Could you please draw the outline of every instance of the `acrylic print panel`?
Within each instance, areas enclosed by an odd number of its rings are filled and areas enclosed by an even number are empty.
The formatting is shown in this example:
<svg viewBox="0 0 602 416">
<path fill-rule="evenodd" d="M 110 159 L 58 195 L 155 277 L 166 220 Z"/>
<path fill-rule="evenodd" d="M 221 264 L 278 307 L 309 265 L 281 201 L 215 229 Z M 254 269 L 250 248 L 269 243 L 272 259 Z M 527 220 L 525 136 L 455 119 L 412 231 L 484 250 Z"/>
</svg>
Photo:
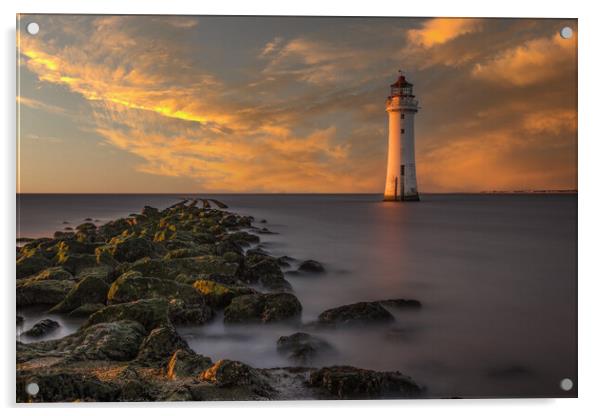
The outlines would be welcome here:
<svg viewBox="0 0 602 416">
<path fill-rule="evenodd" d="M 439 398 L 576 397 L 577 393 L 577 161 L 577 20 L 569 19 L 338 18 L 300 17 L 27 15 L 18 16 L 18 235 L 16 259 L 17 348 L 16 395 L 18 402 Z"/>
</svg>

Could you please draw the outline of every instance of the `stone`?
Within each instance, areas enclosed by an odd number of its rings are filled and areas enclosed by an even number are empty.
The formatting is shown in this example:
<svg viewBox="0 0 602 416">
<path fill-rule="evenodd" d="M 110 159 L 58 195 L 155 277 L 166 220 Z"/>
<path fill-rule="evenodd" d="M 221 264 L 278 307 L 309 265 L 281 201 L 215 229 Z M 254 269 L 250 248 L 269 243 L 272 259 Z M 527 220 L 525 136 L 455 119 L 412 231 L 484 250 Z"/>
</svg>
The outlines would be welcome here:
<svg viewBox="0 0 602 416">
<path fill-rule="evenodd" d="M 69 292 L 62 301 L 51 309 L 50 312 L 70 312 L 85 304 L 103 304 L 106 300 L 109 289 L 109 285 L 102 279 L 93 275 L 89 275 L 76 284 Z"/>
<path fill-rule="evenodd" d="M 69 316 L 74 317 L 88 317 L 94 313 L 102 309 L 106 306 L 104 303 L 86 303 L 69 312 Z"/>
<path fill-rule="evenodd" d="M 203 306 L 204 300 L 200 293 L 191 286 L 171 280 L 152 277 L 145 277 L 137 275 L 133 275 L 129 272 L 121 276 L 112 284 L 107 296 L 107 301 L 111 304 L 129 302 L 141 299 L 162 298 L 170 300 L 173 299 L 180 299 L 189 305 L 199 304 Z"/>
<path fill-rule="evenodd" d="M 140 363 L 151 364 L 157 363 L 161 366 L 165 366 L 172 357 L 175 352 L 180 349 L 189 350 L 188 344 L 178 334 L 172 325 L 165 325 L 152 330 L 143 341 L 139 349 L 136 361 Z"/>
<path fill-rule="evenodd" d="M 137 237 L 128 237 L 130 238 L 120 239 L 111 243 L 113 247 L 109 251 L 117 261 L 124 262 L 132 262 L 145 257 L 153 257 L 155 253 L 152 243 L 147 238 Z"/>
<path fill-rule="evenodd" d="M 171 322 L 178 325 L 200 325 L 204 324 L 212 319 L 214 315 L 213 311 L 210 307 L 203 303 L 192 304 L 188 304 L 180 299 L 170 299 L 168 306 L 168 315 Z"/>
<path fill-rule="evenodd" d="M 87 254 L 71 253 L 67 254 L 63 253 L 60 253 L 57 259 L 56 264 L 62 267 L 67 270 L 74 275 L 78 275 L 82 271 L 89 268 L 96 267 L 97 263 L 96 256 L 93 254 Z"/>
<path fill-rule="evenodd" d="M 250 283 L 259 283 L 266 288 L 275 291 L 288 291 L 292 290 L 292 286 L 290 284 L 284 277 L 284 275 L 276 259 L 266 257 L 244 270 L 243 279 Z"/>
<path fill-rule="evenodd" d="M 38 255 L 22 257 L 16 262 L 16 275 L 17 279 L 24 278 L 35 274 L 51 266 L 51 262 L 46 258 L 42 256 Z"/>
<path fill-rule="evenodd" d="M 259 371 L 241 362 L 240 361 L 225 360 L 221 360 L 200 374 L 199 378 L 203 381 L 210 382 L 221 388 L 247 386 L 252 388 L 254 392 L 266 396 L 268 396 L 273 393 L 273 389 L 269 384 L 266 376 Z"/>
<path fill-rule="evenodd" d="M 88 327 L 99 323 L 112 322 L 123 320 L 130 320 L 138 322 L 143 325 L 146 330 L 149 331 L 159 326 L 163 326 L 169 324 L 168 311 L 168 302 L 163 299 L 144 299 L 132 302 L 108 306 L 91 315 L 82 327 Z"/>
<path fill-rule="evenodd" d="M 289 293 L 273 293 L 269 294 L 258 294 L 246 295 L 235 297 L 224 311 L 224 323 L 267 323 L 283 321 L 296 320 L 300 318 L 302 307 L 300 303 L 296 297 Z"/>
<path fill-rule="evenodd" d="M 221 284 L 210 280 L 201 279 L 193 282 L 193 287 L 202 294 L 207 304 L 213 307 L 221 309 L 229 305 L 230 303 L 235 297 L 244 295 L 258 293 L 254 290 L 243 286 L 230 286 Z"/>
<path fill-rule="evenodd" d="M 51 267 L 41 271 L 30 279 L 35 281 L 48 280 L 73 280 L 74 276 L 62 267 Z"/>
<path fill-rule="evenodd" d="M 298 269 L 300 272 L 315 273 L 324 273 L 325 269 L 322 264 L 314 260 L 305 260 L 299 265 Z"/>
<path fill-rule="evenodd" d="M 16 290 L 16 304 L 18 307 L 35 305 L 51 305 L 53 306 L 62 301 L 69 292 L 74 287 L 75 282 L 68 280 L 41 280 L 39 281 L 26 279 L 17 281 Z"/>
<path fill-rule="evenodd" d="M 197 354 L 186 348 L 175 350 L 167 365 L 167 378 L 171 380 L 175 380 L 182 377 L 187 377 L 196 376 L 206 370 L 213 365 L 211 359 L 202 355 Z"/>
<path fill-rule="evenodd" d="M 44 336 L 54 331 L 60 327 L 59 323 L 53 320 L 49 319 L 43 319 L 35 324 L 32 328 L 24 332 L 21 334 L 30 337 L 34 337 L 36 338 Z"/>
<path fill-rule="evenodd" d="M 322 389 L 340 399 L 385 398 L 415 397 L 422 392 L 422 388 L 415 381 L 399 372 L 380 372 L 369 370 L 361 369 L 349 366 L 333 366 L 315 370 L 310 373 L 308 385 Z"/>
<path fill-rule="evenodd" d="M 316 337 L 307 333 L 299 332 L 287 336 L 283 336 L 278 339 L 277 344 L 277 348 L 279 352 L 288 356 L 288 358 L 300 365 L 305 365 L 312 361 L 320 352 L 331 352 L 335 349 L 328 342 L 318 337 Z"/>
<path fill-rule="evenodd" d="M 360 302 L 355 304 L 345 305 L 327 310 L 321 313 L 318 318 L 318 323 L 339 326 L 346 326 L 362 324 L 371 324 L 388 323 L 394 321 L 393 315 L 388 311 L 378 302 Z"/>
</svg>

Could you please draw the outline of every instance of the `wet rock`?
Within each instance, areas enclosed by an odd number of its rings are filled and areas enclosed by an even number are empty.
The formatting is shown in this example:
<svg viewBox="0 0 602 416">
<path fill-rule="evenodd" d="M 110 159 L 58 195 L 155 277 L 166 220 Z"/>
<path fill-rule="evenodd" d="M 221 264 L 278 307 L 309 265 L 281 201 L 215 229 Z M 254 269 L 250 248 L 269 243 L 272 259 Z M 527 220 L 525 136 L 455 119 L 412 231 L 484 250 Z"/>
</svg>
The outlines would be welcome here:
<svg viewBox="0 0 602 416">
<path fill-rule="evenodd" d="M 202 294 L 206 302 L 211 306 L 217 308 L 224 308 L 230 304 L 230 303 L 235 297 L 245 295 L 257 293 L 255 290 L 242 286 L 229 286 L 215 282 L 215 281 L 201 279 L 194 282 L 193 287 Z"/>
<path fill-rule="evenodd" d="M 93 314 L 88 319 L 83 325 L 83 327 L 91 326 L 99 323 L 112 322 L 123 320 L 129 320 L 138 322 L 143 325 L 147 332 L 159 326 L 164 326 L 169 324 L 168 311 L 168 302 L 163 299 L 144 299 L 132 302 L 108 306 Z"/>
<path fill-rule="evenodd" d="M 152 243 L 148 239 L 140 237 L 131 237 L 125 239 L 112 242 L 113 246 L 110 252 L 117 261 L 124 262 L 132 262 L 145 257 L 153 257 L 155 253 Z"/>
<path fill-rule="evenodd" d="M 162 298 L 170 300 L 173 299 L 180 299 L 189 305 L 198 304 L 204 304 L 203 298 L 192 286 L 179 283 L 175 281 L 171 280 L 152 277 L 144 277 L 135 272 L 128 272 L 120 277 L 112 284 L 107 296 L 107 301 L 111 304 L 128 302 L 141 299 Z"/>
<path fill-rule="evenodd" d="M 277 348 L 279 352 L 288 356 L 288 358 L 300 365 L 304 365 L 310 362 L 321 352 L 332 352 L 333 348 L 328 342 L 318 337 L 316 337 L 307 333 L 298 332 L 291 335 L 280 337 L 277 342 Z"/>
<path fill-rule="evenodd" d="M 234 227 L 238 225 L 238 219 L 236 215 L 230 214 L 231 215 L 226 215 L 219 221 L 220 225 L 227 227 Z"/>
<path fill-rule="evenodd" d="M 43 280 L 72 280 L 74 279 L 73 275 L 63 268 L 61 267 L 50 267 L 40 272 L 30 279 L 33 280 L 39 281 Z"/>
<path fill-rule="evenodd" d="M 17 281 L 16 290 L 16 303 L 18 307 L 36 305 L 55 305 L 63 300 L 75 284 L 73 281 L 63 280 L 43 280 L 39 281 L 26 279 Z"/>
<path fill-rule="evenodd" d="M 59 323 L 53 320 L 49 319 L 43 319 L 37 323 L 30 329 L 26 331 L 21 334 L 30 337 L 36 337 L 36 338 L 44 336 L 54 331 L 60 327 Z"/>
<path fill-rule="evenodd" d="M 284 277 L 284 275 L 276 259 L 264 257 L 263 259 L 249 267 L 246 268 L 243 274 L 244 280 L 250 283 L 259 283 L 266 288 L 275 291 L 288 291 L 292 290 L 292 286 L 290 284 Z"/>
<path fill-rule="evenodd" d="M 386 323 L 394 321 L 393 315 L 388 311 L 378 302 L 360 302 L 355 304 L 345 305 L 324 311 L 319 315 L 318 320 L 320 324 L 340 326 L 347 326 L 361 324 L 371 324 Z"/>
<path fill-rule="evenodd" d="M 209 321 L 213 318 L 214 314 L 212 309 L 204 303 L 190 304 L 185 302 L 180 299 L 173 299 L 169 301 L 168 308 L 168 315 L 171 322 L 175 324 L 201 325 Z"/>
<path fill-rule="evenodd" d="M 311 372 L 309 378 L 308 385 L 319 388 L 341 399 L 350 399 L 373 398 L 388 397 L 392 398 L 403 397 L 413 397 L 419 395 L 422 389 L 415 381 L 399 372 L 380 372 L 369 370 L 361 369 L 349 366 L 334 366 L 320 369 Z"/>
<path fill-rule="evenodd" d="M 150 218 L 156 218 L 160 217 L 160 213 L 158 209 L 150 206 L 144 206 L 144 207 L 141 213 L 147 217 Z"/>
<path fill-rule="evenodd" d="M 189 351 L 188 344 L 178 334 L 172 325 L 167 325 L 153 329 L 144 340 L 140 346 L 136 361 L 140 363 L 153 364 L 157 363 L 162 366 L 166 365 L 174 353 L 178 350 L 183 349 Z"/>
<path fill-rule="evenodd" d="M 77 275 L 82 271 L 89 268 L 96 267 L 97 263 L 96 256 L 92 254 L 86 254 L 70 253 L 68 254 L 61 254 L 58 258 L 56 264 L 59 266 L 61 266 L 72 274 Z"/>
<path fill-rule="evenodd" d="M 298 270 L 302 272 L 313 273 L 321 273 L 325 272 L 325 270 L 322 264 L 314 260 L 307 260 L 302 262 L 299 266 Z"/>
<path fill-rule="evenodd" d="M 187 377 L 196 376 L 203 372 L 212 366 L 213 364 L 210 358 L 194 353 L 188 348 L 183 348 L 175 351 L 171 356 L 167 365 L 167 375 L 168 379 L 173 380 L 183 377 Z"/>
<path fill-rule="evenodd" d="M 298 320 L 301 314 L 302 308 L 301 304 L 295 296 L 289 293 L 275 293 L 271 294 L 257 294 L 240 296 L 234 298 L 225 310 L 224 317 L 224 322 L 229 323 L 266 323 L 291 320 Z"/>
<path fill-rule="evenodd" d="M 33 275 L 51 266 L 51 262 L 43 256 L 37 255 L 22 257 L 16 262 L 16 275 L 17 279 L 25 278 L 25 277 Z"/>
<path fill-rule="evenodd" d="M 93 277 L 102 280 L 106 283 L 110 285 L 114 281 L 116 277 L 114 268 L 108 265 L 103 264 L 95 267 L 86 268 L 80 271 L 77 277 L 80 281 L 85 279 L 89 277 Z"/>
<path fill-rule="evenodd" d="M 246 386 L 251 388 L 254 392 L 263 396 L 268 397 L 274 393 L 274 389 L 269 384 L 266 376 L 259 371 L 239 361 L 225 360 L 220 360 L 211 367 L 201 373 L 199 378 L 204 381 L 212 383 L 222 388 Z"/>
<path fill-rule="evenodd" d="M 113 383 L 100 381 L 95 375 L 91 374 L 70 373 L 66 371 L 59 370 L 48 373 L 36 374 L 17 372 L 17 402 L 41 402 L 45 403 L 50 402 L 101 401 L 115 401 L 119 399 L 120 395 L 120 387 Z M 28 394 L 26 390 L 26 386 L 34 381 L 39 387 L 39 393 L 33 397 Z"/>
<path fill-rule="evenodd" d="M 233 232 L 235 233 L 226 234 L 223 238 L 224 241 L 232 241 L 239 244 L 243 246 L 247 246 L 251 244 L 256 244 L 260 241 L 259 237 L 253 234 L 243 231 Z"/>
<path fill-rule="evenodd" d="M 104 280 L 93 275 L 89 275 L 76 284 L 69 292 L 62 301 L 51 309 L 51 312 L 69 312 L 74 310 L 85 304 L 103 304 L 106 300 L 109 286 Z"/>
</svg>

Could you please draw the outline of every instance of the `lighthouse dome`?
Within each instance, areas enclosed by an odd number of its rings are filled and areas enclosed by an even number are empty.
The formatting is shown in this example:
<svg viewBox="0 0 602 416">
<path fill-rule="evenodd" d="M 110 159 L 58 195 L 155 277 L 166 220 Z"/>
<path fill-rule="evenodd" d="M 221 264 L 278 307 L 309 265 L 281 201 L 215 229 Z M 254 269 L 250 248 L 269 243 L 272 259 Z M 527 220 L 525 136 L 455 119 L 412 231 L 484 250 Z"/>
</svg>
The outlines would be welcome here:
<svg viewBox="0 0 602 416">
<path fill-rule="evenodd" d="M 391 96 L 406 96 L 413 97 L 413 84 L 407 81 L 406 77 L 401 73 L 395 83 L 390 85 L 391 89 Z"/>
</svg>

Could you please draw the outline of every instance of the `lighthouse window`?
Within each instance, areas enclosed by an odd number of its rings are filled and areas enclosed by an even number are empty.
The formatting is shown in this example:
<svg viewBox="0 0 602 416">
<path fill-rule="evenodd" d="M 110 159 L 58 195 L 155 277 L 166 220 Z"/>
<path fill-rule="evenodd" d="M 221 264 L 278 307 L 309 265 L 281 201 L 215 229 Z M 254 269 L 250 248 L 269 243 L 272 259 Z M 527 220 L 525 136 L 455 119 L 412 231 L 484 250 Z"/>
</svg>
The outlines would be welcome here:
<svg viewBox="0 0 602 416">
<path fill-rule="evenodd" d="M 401 119 L 404 119 L 405 118 L 405 114 L 401 114 Z"/>
<path fill-rule="evenodd" d="M 404 134 L 405 133 L 405 129 L 401 129 L 401 133 Z"/>
</svg>

